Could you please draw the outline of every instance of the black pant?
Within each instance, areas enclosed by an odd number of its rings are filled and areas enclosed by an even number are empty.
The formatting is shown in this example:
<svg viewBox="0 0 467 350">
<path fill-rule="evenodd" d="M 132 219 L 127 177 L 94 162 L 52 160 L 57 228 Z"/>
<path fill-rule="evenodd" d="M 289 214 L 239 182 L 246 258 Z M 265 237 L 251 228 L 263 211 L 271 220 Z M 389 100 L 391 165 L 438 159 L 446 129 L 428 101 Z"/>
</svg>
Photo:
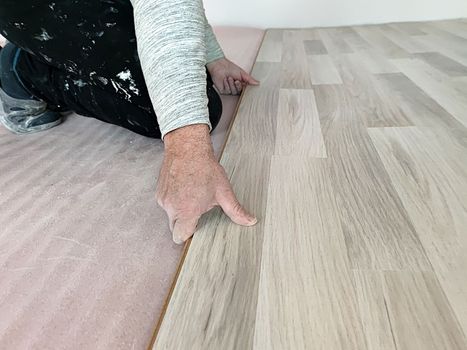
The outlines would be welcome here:
<svg viewBox="0 0 467 350">
<path fill-rule="evenodd" d="M 157 138 L 161 136 L 155 113 L 147 91 L 137 52 L 133 18 L 133 10 L 129 0 L 0 0 L 0 32 L 11 42 L 22 49 L 17 59 L 16 69 L 23 84 L 31 93 L 47 102 L 49 109 L 58 111 L 71 110 L 83 115 L 121 126 L 143 135 Z M 222 112 L 222 102 L 214 87 L 207 68 L 207 91 L 209 115 L 213 128 L 218 124 Z"/>
</svg>

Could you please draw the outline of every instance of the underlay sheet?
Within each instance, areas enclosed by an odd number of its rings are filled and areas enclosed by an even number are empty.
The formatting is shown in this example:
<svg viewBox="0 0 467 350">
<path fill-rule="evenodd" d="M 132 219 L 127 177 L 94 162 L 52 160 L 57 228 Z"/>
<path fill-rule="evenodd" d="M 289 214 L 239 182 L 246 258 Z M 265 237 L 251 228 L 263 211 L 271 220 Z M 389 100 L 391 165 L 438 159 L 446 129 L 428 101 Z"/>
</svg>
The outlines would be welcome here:
<svg viewBox="0 0 467 350">
<path fill-rule="evenodd" d="M 72 115 L 62 125 L 47 131 L 26 136 L 16 136 L 0 126 L 0 349 L 143 349 L 148 345 L 178 264 L 183 248 L 172 243 L 165 213 L 158 207 L 154 198 L 155 186 L 163 155 L 163 144 L 159 141 L 140 136 L 124 129 L 89 118 Z M 220 27 L 214 28 L 226 56 L 250 72 L 264 32 L 260 29 Z M 221 121 L 212 136 L 216 151 L 220 150 L 239 97 L 223 96 L 224 109 Z"/>
</svg>

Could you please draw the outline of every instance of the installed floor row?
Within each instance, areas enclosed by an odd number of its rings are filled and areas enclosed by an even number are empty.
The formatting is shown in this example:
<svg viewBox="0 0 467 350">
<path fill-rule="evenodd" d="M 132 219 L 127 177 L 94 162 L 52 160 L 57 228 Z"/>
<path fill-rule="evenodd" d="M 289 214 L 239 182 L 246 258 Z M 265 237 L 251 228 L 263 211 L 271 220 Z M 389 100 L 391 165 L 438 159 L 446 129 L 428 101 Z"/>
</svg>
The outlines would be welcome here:
<svg viewBox="0 0 467 350">
<path fill-rule="evenodd" d="M 252 74 L 262 82 L 259 87 L 249 87 L 245 92 L 221 160 L 241 201 L 261 219 L 254 228 L 235 226 L 217 209 L 203 219 L 202 227 L 192 241 L 155 341 L 154 349 L 448 349 L 467 349 L 467 111 L 467 21 L 452 21 L 320 29 L 268 30 Z"/>
</svg>

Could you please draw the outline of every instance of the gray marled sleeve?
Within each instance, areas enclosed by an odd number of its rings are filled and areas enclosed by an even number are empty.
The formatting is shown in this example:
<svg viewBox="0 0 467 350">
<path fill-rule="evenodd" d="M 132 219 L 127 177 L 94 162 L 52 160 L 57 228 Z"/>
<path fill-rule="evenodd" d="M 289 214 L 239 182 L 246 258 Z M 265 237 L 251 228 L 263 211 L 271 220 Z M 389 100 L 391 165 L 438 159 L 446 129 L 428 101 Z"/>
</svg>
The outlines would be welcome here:
<svg viewBox="0 0 467 350">
<path fill-rule="evenodd" d="M 223 51 L 220 46 L 214 34 L 211 26 L 205 16 L 205 21 L 206 33 L 205 31 L 206 39 L 207 59 L 207 63 L 209 63 L 218 59 L 225 57 Z"/>
<path fill-rule="evenodd" d="M 172 130 L 188 125 L 202 123 L 207 124 L 211 130 L 207 106 L 208 102 L 206 91 L 206 72 L 204 67 L 207 62 L 206 31 L 206 20 L 202 0 L 132 0 L 134 11 L 135 29 L 139 56 L 146 83 L 163 137 Z M 218 50 L 214 50 L 213 57 L 218 55 Z M 215 47 L 211 39 L 209 44 Z"/>
</svg>

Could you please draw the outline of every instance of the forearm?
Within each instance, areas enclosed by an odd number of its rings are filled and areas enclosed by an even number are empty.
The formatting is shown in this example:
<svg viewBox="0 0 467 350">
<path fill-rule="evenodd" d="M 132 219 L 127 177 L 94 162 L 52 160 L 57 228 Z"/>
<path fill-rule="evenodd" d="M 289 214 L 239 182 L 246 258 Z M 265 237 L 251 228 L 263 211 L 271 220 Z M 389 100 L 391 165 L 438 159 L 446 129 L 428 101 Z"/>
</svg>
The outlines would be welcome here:
<svg viewBox="0 0 467 350">
<path fill-rule="evenodd" d="M 206 25 L 203 5 L 201 0 L 168 0 L 164 1 L 144 0 L 133 0 L 136 36 L 138 41 L 138 51 L 149 94 L 156 114 L 163 139 L 167 133 L 184 126 L 196 124 L 205 124 L 211 129 L 207 104 L 205 66 L 206 62 L 205 25 Z"/>
</svg>

